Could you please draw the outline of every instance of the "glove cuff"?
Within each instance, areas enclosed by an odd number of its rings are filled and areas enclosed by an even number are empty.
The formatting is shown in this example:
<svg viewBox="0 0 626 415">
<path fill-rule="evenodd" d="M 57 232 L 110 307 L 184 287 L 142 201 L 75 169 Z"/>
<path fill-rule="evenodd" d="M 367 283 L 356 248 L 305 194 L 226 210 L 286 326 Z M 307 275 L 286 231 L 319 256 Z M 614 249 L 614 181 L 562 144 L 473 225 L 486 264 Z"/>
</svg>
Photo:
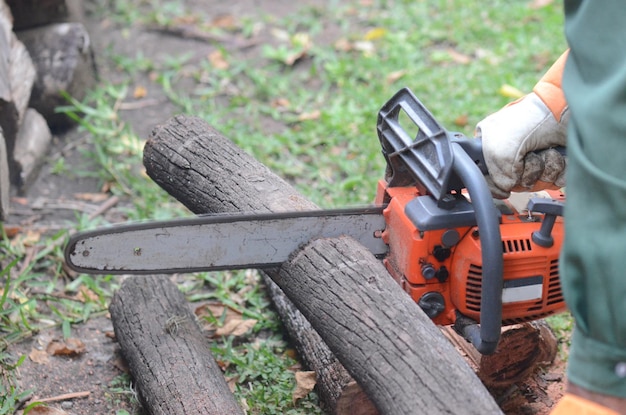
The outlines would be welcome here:
<svg viewBox="0 0 626 415">
<path fill-rule="evenodd" d="M 556 120 L 560 122 L 563 115 L 567 107 L 566 99 L 562 89 L 562 77 L 569 50 L 563 53 L 533 88 L 533 92 L 541 99 L 551 112 Z"/>
</svg>

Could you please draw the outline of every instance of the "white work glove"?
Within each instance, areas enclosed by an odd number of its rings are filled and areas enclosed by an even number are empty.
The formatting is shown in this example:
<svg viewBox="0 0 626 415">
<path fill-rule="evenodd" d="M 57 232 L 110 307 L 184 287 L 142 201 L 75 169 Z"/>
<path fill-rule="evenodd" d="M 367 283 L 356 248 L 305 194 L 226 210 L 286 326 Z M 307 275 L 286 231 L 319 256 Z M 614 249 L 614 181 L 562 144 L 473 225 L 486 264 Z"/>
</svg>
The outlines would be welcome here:
<svg viewBox="0 0 626 415">
<path fill-rule="evenodd" d="M 487 180 L 494 198 L 508 198 L 511 192 L 535 191 L 547 189 L 556 189 L 565 186 L 566 157 L 554 149 L 555 146 L 565 146 L 569 111 L 567 106 L 562 111 L 558 120 L 534 91 L 512 104 L 487 117 L 476 125 L 476 138 L 482 138 L 483 152 L 489 175 Z"/>
</svg>

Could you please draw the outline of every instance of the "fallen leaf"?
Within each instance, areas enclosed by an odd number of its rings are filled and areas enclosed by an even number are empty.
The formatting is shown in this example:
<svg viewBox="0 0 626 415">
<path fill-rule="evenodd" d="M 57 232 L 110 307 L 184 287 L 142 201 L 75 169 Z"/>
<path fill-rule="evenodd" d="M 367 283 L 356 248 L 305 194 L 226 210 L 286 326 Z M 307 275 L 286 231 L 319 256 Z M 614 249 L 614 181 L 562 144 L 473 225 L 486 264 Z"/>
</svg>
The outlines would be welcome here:
<svg viewBox="0 0 626 415">
<path fill-rule="evenodd" d="M 101 202 L 107 200 L 109 197 L 109 195 L 105 193 L 75 193 L 74 196 L 76 199 L 81 200 L 92 202 Z"/>
<path fill-rule="evenodd" d="M 74 338 L 69 338 L 63 341 L 61 340 L 53 340 L 48 344 L 47 349 L 48 354 L 56 356 L 67 356 L 71 357 L 76 356 L 85 352 L 86 347 L 82 341 L 78 339 Z"/>
<path fill-rule="evenodd" d="M 200 20 L 199 16 L 195 15 L 187 14 L 188 15 L 183 15 L 175 17 L 172 22 L 171 26 L 186 25 L 192 25 L 197 24 Z"/>
<path fill-rule="evenodd" d="M 504 84 L 499 88 L 498 93 L 503 96 L 509 98 L 517 99 L 523 97 L 525 94 L 521 91 L 515 87 L 508 84 Z"/>
<path fill-rule="evenodd" d="M 304 121 L 315 120 L 319 119 L 321 115 L 321 111 L 319 110 L 312 110 L 314 111 L 303 113 L 302 113 L 298 116 L 298 120 L 300 121 Z"/>
<path fill-rule="evenodd" d="M 364 40 L 369 41 L 376 40 L 381 38 L 385 36 L 387 32 L 387 29 L 379 27 L 370 30 L 363 36 Z"/>
<path fill-rule="evenodd" d="M 195 309 L 194 313 L 198 318 L 209 317 L 219 320 L 223 318 L 225 322 L 235 318 L 242 319 L 242 313 L 236 310 L 221 303 L 217 302 L 211 302 L 209 303 L 203 304 Z"/>
<path fill-rule="evenodd" d="M 225 14 L 223 15 L 219 15 L 214 18 L 211 22 L 211 26 L 218 28 L 227 29 L 233 29 L 237 28 L 236 20 L 234 16 L 229 14 Z"/>
<path fill-rule="evenodd" d="M 364 53 L 364 55 L 371 55 L 375 51 L 375 47 L 372 41 L 358 41 L 354 43 L 354 49 Z"/>
<path fill-rule="evenodd" d="M 27 247 L 31 247 L 35 245 L 41 238 L 41 234 L 38 232 L 33 230 L 29 230 L 25 233 L 18 234 L 16 238 L 10 242 L 12 246 L 22 245 Z"/>
<path fill-rule="evenodd" d="M 292 394 L 292 400 L 294 404 L 299 400 L 305 397 L 312 391 L 316 384 L 316 373 L 313 371 L 301 371 L 295 373 L 296 383 L 296 388 Z"/>
<path fill-rule="evenodd" d="M 4 224 L 3 227 L 5 233 L 9 239 L 13 238 L 24 230 L 22 227 L 18 225 L 8 224 Z"/>
<path fill-rule="evenodd" d="M 210 63 L 214 68 L 224 70 L 229 68 L 229 64 L 226 60 L 221 50 L 215 50 L 208 55 L 208 59 Z"/>
<path fill-rule="evenodd" d="M 83 303 L 85 303 L 88 301 L 94 302 L 98 302 L 100 298 L 97 294 L 88 288 L 83 286 L 84 287 L 81 287 L 79 291 L 74 297 L 74 298 Z"/>
<path fill-rule="evenodd" d="M 68 413 L 60 409 L 59 409 L 52 407 L 42 405 L 38 405 L 33 407 L 28 411 L 28 414 L 33 415 L 68 415 Z"/>
<path fill-rule="evenodd" d="M 138 99 L 140 99 L 146 97 L 147 93 L 147 89 L 145 87 L 141 86 L 136 86 L 133 92 L 133 98 Z"/>
<path fill-rule="evenodd" d="M 459 52 L 452 48 L 447 48 L 447 52 L 454 62 L 461 64 L 467 64 L 471 62 L 472 58 L 468 55 Z"/>
<path fill-rule="evenodd" d="M 335 49 L 338 51 L 344 52 L 348 52 L 354 49 L 352 42 L 345 38 L 341 38 L 335 42 L 334 45 Z"/>
<path fill-rule="evenodd" d="M 290 101 L 288 99 L 284 98 L 274 98 L 270 103 L 270 104 L 273 108 L 277 108 L 288 109 L 291 105 Z"/>
<path fill-rule="evenodd" d="M 387 83 L 391 84 L 402 78 L 407 72 L 406 70 L 400 70 L 392 72 L 391 73 L 387 75 L 386 79 Z"/>
<path fill-rule="evenodd" d="M 539 9 L 549 5 L 553 3 L 555 1 L 553 0 L 534 0 L 529 3 L 528 7 L 531 9 Z"/>
<path fill-rule="evenodd" d="M 456 126 L 463 127 L 467 126 L 468 122 L 468 115 L 466 114 L 465 114 L 458 116 L 454 121 L 454 123 Z"/>
<path fill-rule="evenodd" d="M 29 353 L 29 358 L 34 362 L 38 364 L 48 364 L 49 360 L 49 355 L 47 351 L 35 349 L 32 349 L 30 355 Z"/>
<path fill-rule="evenodd" d="M 214 336 L 227 336 L 231 335 L 237 337 L 241 336 L 248 332 L 257 322 L 257 320 L 251 319 L 246 319 L 246 320 L 234 318 L 227 322 L 221 327 L 216 330 Z"/>
</svg>

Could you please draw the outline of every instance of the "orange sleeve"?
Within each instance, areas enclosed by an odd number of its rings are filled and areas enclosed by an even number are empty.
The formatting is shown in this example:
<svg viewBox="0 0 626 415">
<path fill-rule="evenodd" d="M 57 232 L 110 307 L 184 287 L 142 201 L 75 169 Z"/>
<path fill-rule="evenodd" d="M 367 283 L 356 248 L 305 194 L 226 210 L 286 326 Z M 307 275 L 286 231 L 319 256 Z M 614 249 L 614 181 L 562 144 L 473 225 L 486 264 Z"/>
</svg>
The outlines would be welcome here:
<svg viewBox="0 0 626 415">
<path fill-rule="evenodd" d="M 563 71 L 569 51 L 568 49 L 556 61 L 535 86 L 533 90 L 551 111 L 557 121 L 559 121 L 563 112 L 567 105 L 565 97 L 561 87 Z"/>
</svg>

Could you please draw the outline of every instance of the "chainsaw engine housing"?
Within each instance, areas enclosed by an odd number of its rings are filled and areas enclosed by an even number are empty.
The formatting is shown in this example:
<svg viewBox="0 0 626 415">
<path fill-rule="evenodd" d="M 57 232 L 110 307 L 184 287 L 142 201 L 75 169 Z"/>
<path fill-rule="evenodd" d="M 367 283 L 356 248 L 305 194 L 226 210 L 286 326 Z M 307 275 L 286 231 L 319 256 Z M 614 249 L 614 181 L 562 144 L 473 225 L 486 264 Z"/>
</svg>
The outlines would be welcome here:
<svg viewBox="0 0 626 415">
<path fill-rule="evenodd" d="M 453 324 L 459 313 L 480 323 L 481 296 L 483 281 L 483 262 L 478 228 L 473 221 L 471 212 L 463 207 L 437 213 L 433 219 L 428 209 L 413 209 L 422 196 L 416 187 L 389 187 L 387 182 L 383 180 L 379 184 L 376 202 L 388 204 L 384 212 L 387 225 L 383 238 L 390 248 L 384 263 L 391 275 L 437 324 L 446 325 Z M 532 235 L 540 229 L 544 215 L 519 210 L 510 201 L 494 201 L 500 215 L 500 229 L 503 255 L 502 324 L 507 325 L 539 319 L 566 309 L 560 285 L 558 266 L 560 249 L 564 235 L 563 223 L 560 217 L 556 219 L 551 234 L 553 243 L 549 246 L 536 243 Z M 542 192 L 544 197 L 560 201 L 565 199 L 560 191 Z"/>
</svg>

